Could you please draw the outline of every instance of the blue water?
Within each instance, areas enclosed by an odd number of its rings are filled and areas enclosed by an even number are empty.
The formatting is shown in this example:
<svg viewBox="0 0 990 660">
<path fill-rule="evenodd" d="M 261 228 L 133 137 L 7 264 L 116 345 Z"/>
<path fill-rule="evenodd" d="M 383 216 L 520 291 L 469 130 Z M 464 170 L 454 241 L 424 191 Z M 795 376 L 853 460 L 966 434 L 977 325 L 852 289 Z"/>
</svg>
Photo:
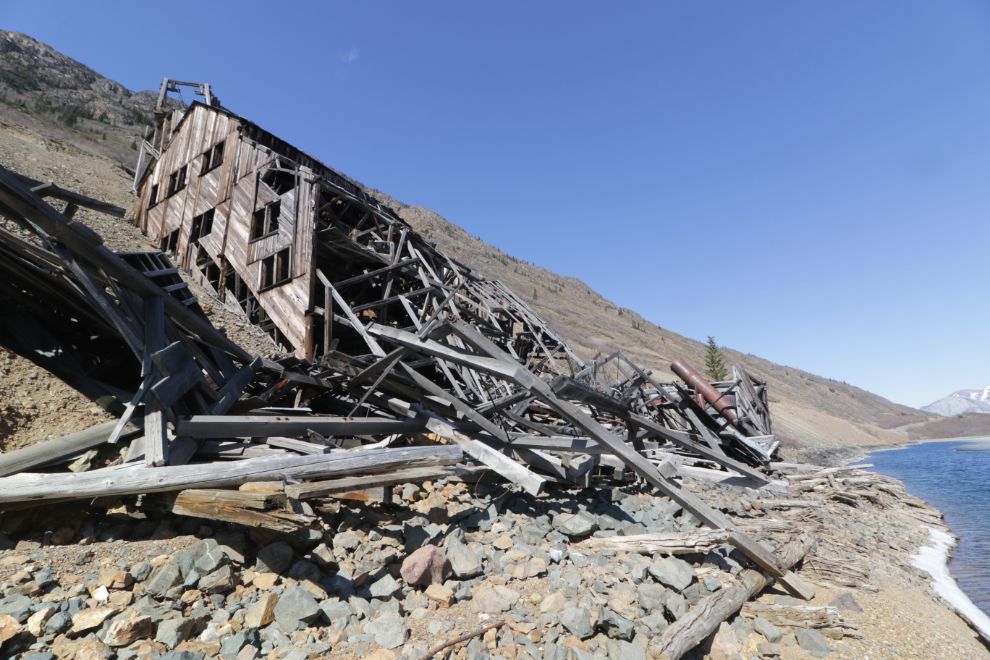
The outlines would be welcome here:
<svg viewBox="0 0 990 660">
<path fill-rule="evenodd" d="M 873 471 L 902 481 L 910 494 L 917 496 L 944 513 L 946 523 L 952 532 L 960 537 L 959 545 L 953 550 L 949 570 L 957 578 L 959 585 L 977 607 L 990 616 L 990 451 L 955 451 L 956 447 L 972 441 L 926 443 L 897 450 L 878 452 L 870 455 L 868 461 L 874 465 Z"/>
</svg>

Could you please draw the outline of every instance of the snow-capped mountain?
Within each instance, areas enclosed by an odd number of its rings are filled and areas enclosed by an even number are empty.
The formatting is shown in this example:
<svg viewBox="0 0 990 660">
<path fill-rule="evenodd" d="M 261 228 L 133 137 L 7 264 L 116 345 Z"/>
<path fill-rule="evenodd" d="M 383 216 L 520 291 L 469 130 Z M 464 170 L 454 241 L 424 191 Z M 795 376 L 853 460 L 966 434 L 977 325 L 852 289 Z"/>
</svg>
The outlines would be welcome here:
<svg viewBox="0 0 990 660">
<path fill-rule="evenodd" d="M 967 412 L 990 413 L 990 386 L 977 390 L 959 390 L 942 399 L 920 409 L 922 410 L 944 416 L 949 416 Z"/>
</svg>

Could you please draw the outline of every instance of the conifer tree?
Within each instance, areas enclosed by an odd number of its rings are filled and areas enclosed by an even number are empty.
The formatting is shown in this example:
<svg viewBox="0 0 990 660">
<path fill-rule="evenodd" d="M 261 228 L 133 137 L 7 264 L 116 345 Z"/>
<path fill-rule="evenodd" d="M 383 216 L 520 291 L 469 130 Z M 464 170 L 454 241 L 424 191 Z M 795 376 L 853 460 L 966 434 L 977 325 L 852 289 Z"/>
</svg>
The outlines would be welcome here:
<svg viewBox="0 0 990 660">
<path fill-rule="evenodd" d="M 705 360 L 706 369 L 704 373 L 705 377 L 711 382 L 718 382 L 728 380 L 728 369 L 724 357 L 716 343 L 713 336 L 709 336 Z"/>
</svg>

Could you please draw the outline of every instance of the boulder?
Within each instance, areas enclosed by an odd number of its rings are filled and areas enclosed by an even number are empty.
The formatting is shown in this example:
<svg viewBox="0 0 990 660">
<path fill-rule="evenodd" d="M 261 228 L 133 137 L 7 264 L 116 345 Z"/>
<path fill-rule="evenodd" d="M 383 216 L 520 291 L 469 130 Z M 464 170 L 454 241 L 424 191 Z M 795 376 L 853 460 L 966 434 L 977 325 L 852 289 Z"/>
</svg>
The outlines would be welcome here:
<svg viewBox="0 0 990 660">
<path fill-rule="evenodd" d="M 434 545 L 430 544 L 417 549 L 403 561 L 400 573 L 408 585 L 417 585 L 442 584 L 454 573 L 450 562 L 444 552 Z"/>
<path fill-rule="evenodd" d="M 482 560 L 478 556 L 469 546 L 461 542 L 453 542 L 448 545 L 446 555 L 450 563 L 454 576 L 459 580 L 467 580 L 481 575 L 484 571 Z"/>
<path fill-rule="evenodd" d="M 750 624 L 753 630 L 762 635 L 766 638 L 768 642 L 775 644 L 781 641 L 783 636 L 782 631 L 766 619 L 762 617 L 756 617 Z"/>
<path fill-rule="evenodd" d="M 137 610 L 130 610 L 112 622 L 103 640 L 106 645 L 112 647 L 127 646 L 140 639 L 149 639 L 152 635 L 153 627 L 152 620 L 150 616 L 140 614 Z"/>
<path fill-rule="evenodd" d="M 403 645 L 409 638 L 412 631 L 406 626 L 403 616 L 393 612 L 382 615 L 368 624 L 367 628 L 370 634 L 374 634 L 374 642 L 386 649 L 394 649 Z"/>
<path fill-rule="evenodd" d="M 810 652 L 822 652 L 827 653 L 832 650 L 825 640 L 823 636 L 818 630 L 801 628 L 795 628 L 794 632 L 797 643 L 801 648 Z"/>
<path fill-rule="evenodd" d="M 304 628 L 320 616 L 322 611 L 313 596 L 299 586 L 291 586 L 284 591 L 273 610 L 275 620 L 284 631 L 289 632 Z"/>
<path fill-rule="evenodd" d="M 292 547 L 281 541 L 269 544 L 258 552 L 255 568 L 256 573 L 275 573 L 280 574 L 284 571 L 289 568 L 294 554 Z"/>
<path fill-rule="evenodd" d="M 278 597 L 273 593 L 263 593 L 258 597 L 257 601 L 249 606 L 244 618 L 244 625 L 251 628 L 260 628 L 266 626 L 275 620 L 274 613 L 274 609 L 278 602 Z"/>
<path fill-rule="evenodd" d="M 650 566 L 649 573 L 659 582 L 677 591 L 684 591 L 698 575 L 692 566 L 683 560 L 672 557 L 667 557 Z"/>
<path fill-rule="evenodd" d="M 591 637 L 594 633 L 594 629 L 591 625 L 590 620 L 590 613 L 584 607 L 574 606 L 564 610 L 561 616 L 560 621 L 567 631 L 580 639 L 585 639 Z"/>
</svg>

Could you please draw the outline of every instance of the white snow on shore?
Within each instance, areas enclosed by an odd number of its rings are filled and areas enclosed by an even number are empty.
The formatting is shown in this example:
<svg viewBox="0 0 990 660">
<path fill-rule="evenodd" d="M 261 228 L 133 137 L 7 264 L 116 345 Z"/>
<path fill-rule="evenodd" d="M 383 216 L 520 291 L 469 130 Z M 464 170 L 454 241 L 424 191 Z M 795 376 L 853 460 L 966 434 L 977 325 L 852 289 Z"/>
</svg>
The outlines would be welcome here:
<svg viewBox="0 0 990 660">
<path fill-rule="evenodd" d="M 957 611 L 986 637 L 990 637 L 990 618 L 971 602 L 952 576 L 947 567 L 949 550 L 955 546 L 955 540 L 951 535 L 927 526 L 933 545 L 918 549 L 918 554 L 910 556 L 910 562 L 915 567 L 928 572 L 934 579 L 932 585 L 935 593 Z"/>
</svg>

